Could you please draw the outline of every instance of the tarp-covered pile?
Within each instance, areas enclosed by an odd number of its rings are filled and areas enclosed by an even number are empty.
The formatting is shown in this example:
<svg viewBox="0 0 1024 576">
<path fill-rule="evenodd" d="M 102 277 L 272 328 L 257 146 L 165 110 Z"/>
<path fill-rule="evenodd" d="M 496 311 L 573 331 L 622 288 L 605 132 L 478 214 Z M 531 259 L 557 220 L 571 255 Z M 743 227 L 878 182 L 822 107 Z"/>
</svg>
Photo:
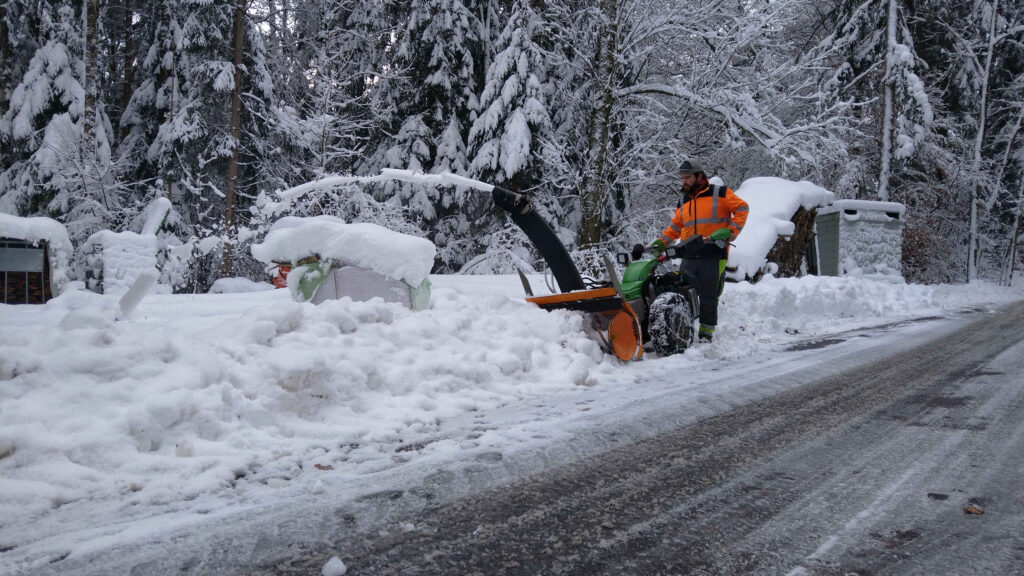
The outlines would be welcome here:
<svg viewBox="0 0 1024 576">
<path fill-rule="evenodd" d="M 309 218 L 285 217 L 274 224 L 263 243 L 252 245 L 252 255 L 263 263 L 289 263 L 294 267 L 288 277 L 288 285 L 295 300 L 319 303 L 325 300 L 348 296 L 355 300 L 367 300 L 372 297 L 381 297 L 386 301 L 401 302 L 415 309 L 424 309 L 429 303 L 429 283 L 427 279 L 436 255 L 436 247 L 429 240 L 395 232 L 374 224 L 366 223 L 349 224 L 333 216 L 318 216 Z"/>
</svg>

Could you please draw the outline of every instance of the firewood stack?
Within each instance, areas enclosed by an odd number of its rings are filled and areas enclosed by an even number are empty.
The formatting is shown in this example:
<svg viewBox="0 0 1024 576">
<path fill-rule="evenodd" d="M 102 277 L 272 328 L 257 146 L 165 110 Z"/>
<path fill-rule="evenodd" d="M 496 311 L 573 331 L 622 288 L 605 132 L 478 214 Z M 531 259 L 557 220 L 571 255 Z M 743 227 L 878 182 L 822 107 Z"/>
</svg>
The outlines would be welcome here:
<svg viewBox="0 0 1024 576">
<path fill-rule="evenodd" d="M 777 277 L 796 277 L 808 273 L 804 268 L 807 249 L 814 237 L 814 227 L 817 210 L 813 209 L 809 211 L 801 206 L 791 219 L 795 226 L 795 231 L 791 236 L 780 238 L 769 252 L 766 259 L 778 265 Z"/>
</svg>

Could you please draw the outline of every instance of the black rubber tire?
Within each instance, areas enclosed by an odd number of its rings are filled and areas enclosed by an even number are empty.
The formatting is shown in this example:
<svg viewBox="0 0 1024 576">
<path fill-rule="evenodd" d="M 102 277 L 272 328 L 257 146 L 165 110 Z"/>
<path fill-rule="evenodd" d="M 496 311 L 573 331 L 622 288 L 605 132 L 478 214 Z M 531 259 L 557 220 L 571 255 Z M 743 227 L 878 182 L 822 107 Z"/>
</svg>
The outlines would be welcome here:
<svg viewBox="0 0 1024 576">
<path fill-rule="evenodd" d="M 695 316 L 690 302 L 687 297 L 682 294 L 674 292 L 667 292 L 660 295 L 651 303 L 648 317 L 649 321 L 649 331 L 653 348 L 659 355 L 664 356 L 683 352 L 694 342 L 695 334 Z"/>
</svg>

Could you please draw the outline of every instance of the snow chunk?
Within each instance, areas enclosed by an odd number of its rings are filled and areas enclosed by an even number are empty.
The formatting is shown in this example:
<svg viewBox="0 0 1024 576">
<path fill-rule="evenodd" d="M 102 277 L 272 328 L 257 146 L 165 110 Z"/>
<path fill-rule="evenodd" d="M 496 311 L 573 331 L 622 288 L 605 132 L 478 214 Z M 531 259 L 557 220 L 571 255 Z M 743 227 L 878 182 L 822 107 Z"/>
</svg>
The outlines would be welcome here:
<svg viewBox="0 0 1024 576">
<path fill-rule="evenodd" d="M 774 177 L 757 177 L 745 180 L 735 193 L 749 204 L 749 216 L 743 230 L 734 242 L 729 257 L 729 266 L 737 268 L 734 277 L 741 279 L 754 276 L 766 262 L 767 255 L 780 236 L 792 234 L 795 230 L 791 219 L 799 208 L 811 209 L 829 204 L 835 198 L 833 193 L 810 182 L 804 181 L 796 182 Z"/>
<path fill-rule="evenodd" d="M 46 242 L 48 246 L 48 257 L 50 268 L 51 290 L 54 296 L 59 296 L 69 280 L 69 264 L 73 256 L 74 250 L 67 230 L 61 222 L 43 217 L 30 217 L 26 218 L 0 213 L 0 238 L 21 239 L 37 247 L 40 242 Z"/>
<path fill-rule="evenodd" d="M 261 262 L 296 262 L 313 255 L 348 265 L 369 269 L 396 280 L 402 280 L 413 286 L 419 286 L 429 273 L 434 261 L 437 251 L 433 243 L 428 240 L 391 231 L 375 224 L 365 223 L 349 224 L 338 218 L 330 216 L 317 216 L 309 218 L 286 217 L 276 222 L 262 244 L 253 244 L 251 249 L 254 257 Z"/>
<path fill-rule="evenodd" d="M 261 282 L 256 282 L 246 278 L 220 278 L 213 283 L 208 293 L 214 294 L 244 293 L 274 290 L 275 288 L 272 284 Z"/>
<path fill-rule="evenodd" d="M 321 572 L 322 576 L 344 576 L 347 572 L 347 567 L 337 556 L 333 556 L 323 567 Z"/>
</svg>

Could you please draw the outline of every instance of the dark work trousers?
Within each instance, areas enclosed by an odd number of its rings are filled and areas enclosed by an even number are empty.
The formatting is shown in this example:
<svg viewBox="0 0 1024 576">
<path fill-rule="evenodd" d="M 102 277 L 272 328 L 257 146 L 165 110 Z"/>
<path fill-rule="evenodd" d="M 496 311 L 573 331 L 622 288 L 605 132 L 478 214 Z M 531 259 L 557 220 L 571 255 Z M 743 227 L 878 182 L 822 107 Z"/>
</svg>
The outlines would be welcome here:
<svg viewBox="0 0 1024 576">
<path fill-rule="evenodd" d="M 683 258 L 680 268 L 680 274 L 684 276 L 693 276 L 697 282 L 696 286 L 699 298 L 699 315 L 701 325 L 712 327 L 717 326 L 718 299 L 724 286 L 724 276 L 726 260 L 715 258 Z"/>
</svg>

